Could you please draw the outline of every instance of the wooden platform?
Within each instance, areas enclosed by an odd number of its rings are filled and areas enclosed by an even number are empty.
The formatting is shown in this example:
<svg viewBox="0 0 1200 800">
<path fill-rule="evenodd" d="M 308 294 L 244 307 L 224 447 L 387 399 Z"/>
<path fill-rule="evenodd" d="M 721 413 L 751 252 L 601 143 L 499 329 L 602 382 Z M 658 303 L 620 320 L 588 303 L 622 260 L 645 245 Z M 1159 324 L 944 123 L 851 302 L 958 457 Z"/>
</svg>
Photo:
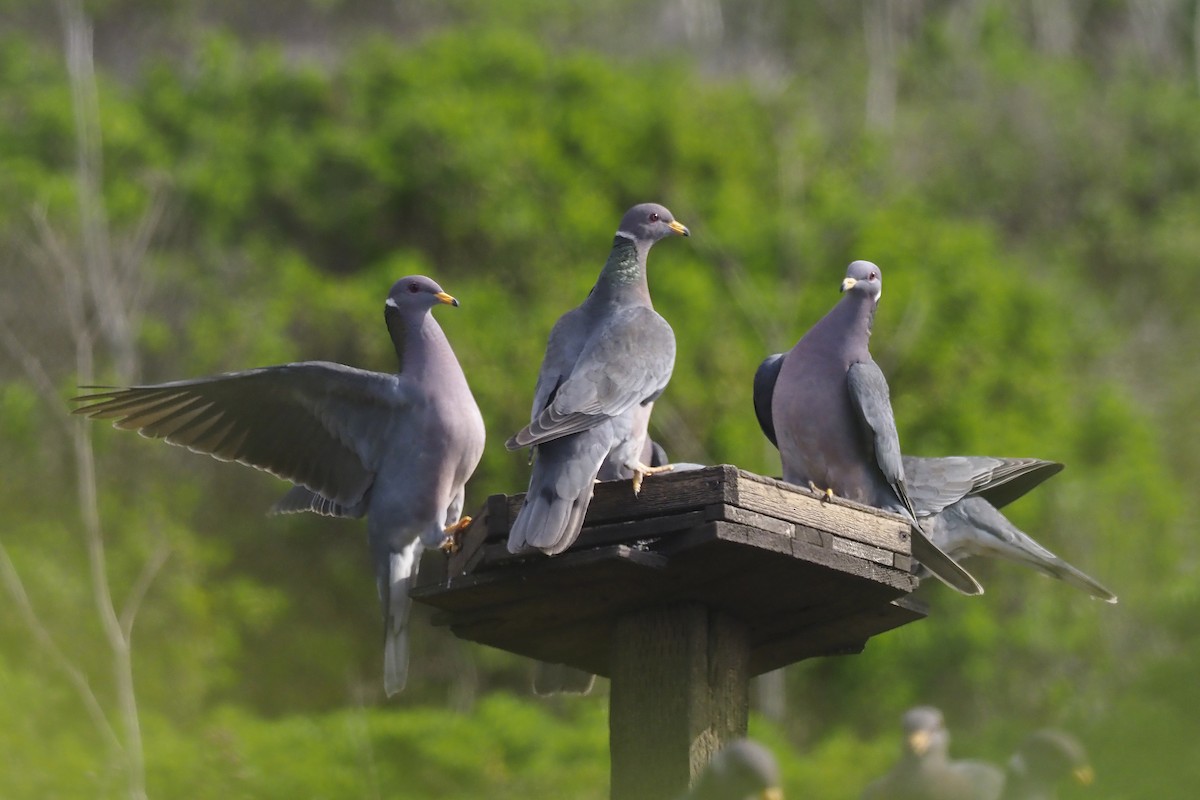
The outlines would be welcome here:
<svg viewBox="0 0 1200 800">
<path fill-rule="evenodd" d="M 539 553 L 512 556 L 504 542 L 524 496 L 493 495 L 463 538 L 463 549 L 449 558 L 437 552 L 425 556 L 411 597 L 438 610 L 433 622 L 448 626 L 457 636 L 544 661 L 565 664 L 611 677 L 610 649 L 618 619 L 645 609 L 691 603 L 740 621 L 749 639 L 749 675 L 756 675 L 809 657 L 860 652 L 870 637 L 924 616 L 924 608 L 905 597 L 918 583 L 910 573 L 909 527 L 901 518 L 844 501 L 819 499 L 812 492 L 724 464 L 693 471 L 663 474 L 646 479 L 639 497 L 633 496 L 629 480 L 598 484 L 582 535 L 569 551 L 552 559 Z"/>
</svg>

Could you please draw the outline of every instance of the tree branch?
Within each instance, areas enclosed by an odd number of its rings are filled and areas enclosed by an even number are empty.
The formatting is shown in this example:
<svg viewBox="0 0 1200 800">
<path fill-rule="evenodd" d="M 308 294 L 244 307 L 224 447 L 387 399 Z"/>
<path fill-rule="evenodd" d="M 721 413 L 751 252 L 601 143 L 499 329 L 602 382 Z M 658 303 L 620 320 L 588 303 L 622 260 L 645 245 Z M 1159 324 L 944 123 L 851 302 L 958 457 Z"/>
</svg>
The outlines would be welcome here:
<svg viewBox="0 0 1200 800">
<path fill-rule="evenodd" d="M 79 696 L 89 716 L 109 747 L 119 754 L 123 754 L 124 749 L 115 731 L 106 716 L 82 671 L 76 667 L 57 645 L 50 633 L 39 619 L 5 546 L 0 541 L 0 581 L 11 598 L 18 614 L 29 629 L 38 645 L 44 650 L 58 669 L 62 671 Z"/>
<path fill-rule="evenodd" d="M 145 596 L 158 574 L 169 558 L 171 553 L 171 547 L 166 538 L 161 536 L 154 551 L 144 565 L 137 579 L 131 588 L 123 606 L 120 616 L 120 623 L 125 639 L 131 642 L 133 625 L 142 602 Z"/>
</svg>

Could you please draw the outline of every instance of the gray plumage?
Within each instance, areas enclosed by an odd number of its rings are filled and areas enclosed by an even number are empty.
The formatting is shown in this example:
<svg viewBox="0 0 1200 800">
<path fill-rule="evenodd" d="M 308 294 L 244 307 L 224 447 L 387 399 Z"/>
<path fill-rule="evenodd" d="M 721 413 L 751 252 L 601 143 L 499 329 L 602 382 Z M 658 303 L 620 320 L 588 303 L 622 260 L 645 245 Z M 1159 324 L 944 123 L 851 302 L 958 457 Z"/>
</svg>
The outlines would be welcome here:
<svg viewBox="0 0 1200 800">
<path fill-rule="evenodd" d="M 863 800 L 999 800 L 1004 785 L 1004 774 L 998 767 L 981 761 L 949 759 L 949 736 L 940 710 L 929 706 L 911 708 L 903 717 L 904 740 L 900 759 L 887 774 L 866 787 L 861 796 Z"/>
<path fill-rule="evenodd" d="M 385 303 L 385 320 L 401 365 L 398 374 L 375 373 L 329 362 L 302 362 L 190 380 L 98 392 L 75 398 L 82 404 L 74 413 L 113 421 L 116 428 L 128 429 L 228 461 L 236 461 L 297 483 L 272 510 L 279 513 L 307 511 L 338 517 L 367 517 L 368 537 L 385 624 L 385 687 L 389 696 L 403 688 L 407 675 L 408 590 L 424 547 L 441 547 L 449 529 L 460 525 L 466 483 L 482 456 L 485 434 L 483 420 L 453 350 L 431 312 L 435 304 L 459 304 L 428 277 L 411 275 L 395 283 Z"/>
<path fill-rule="evenodd" d="M 924 525 L 933 541 L 958 562 L 976 556 L 1004 559 L 1027 566 L 1108 603 L 1115 603 L 1119 600 L 1111 590 L 1044 547 L 1014 525 L 990 503 L 982 497 L 968 496 L 930 518 Z"/>
<path fill-rule="evenodd" d="M 1032 458 L 952 457 L 930 458 L 905 455 L 903 463 L 909 497 L 926 533 L 935 545 L 956 561 L 976 556 L 1006 559 L 1028 566 L 1107 602 L 1117 603 L 1117 596 L 1097 581 L 1054 554 L 1016 527 L 998 510 L 1062 470 L 1063 464 Z M 764 360 L 756 372 L 754 383 L 754 402 L 756 415 L 765 435 L 774 444 L 776 440 L 771 410 L 774 389 L 784 354 L 775 354 Z M 918 566 L 918 575 L 929 575 L 924 566 Z"/>
<path fill-rule="evenodd" d="M 1086 787 L 1092 783 L 1094 775 L 1084 747 L 1076 738 L 1065 732 L 1053 729 L 1043 729 L 1027 736 L 1007 764 L 1004 800 L 1057 800 L 1059 784 L 1072 780 Z"/>
<path fill-rule="evenodd" d="M 885 377 L 869 353 L 869 337 L 882 286 L 881 270 L 869 261 L 851 262 L 842 285 L 843 298 L 811 328 L 782 359 L 771 399 L 770 415 L 781 456 L 784 480 L 909 517 L 912 524 L 912 555 L 945 583 L 966 594 L 980 594 L 983 590 L 974 578 L 929 540 L 919 523 L 907 492 L 904 467 Z"/>
<path fill-rule="evenodd" d="M 653 310 L 646 278 L 646 256 L 654 243 L 670 235 L 688 235 L 688 230 L 659 204 L 641 204 L 630 209 L 621 220 L 609 257 L 588 297 L 581 305 L 563 315 L 552 329 L 536 386 L 530 424 L 507 441 L 508 450 L 535 447 L 533 470 L 525 501 L 510 531 L 508 546 L 513 553 L 533 547 L 553 556 L 568 548 L 579 535 L 600 467 L 608 459 L 633 472 L 636 487 L 647 470 L 638 460 L 643 443 L 636 434 L 638 407 L 652 403 L 665 389 L 674 365 L 675 339 L 669 324 Z"/>
<path fill-rule="evenodd" d="M 779 768 L 773 754 L 761 744 L 749 739 L 739 739 L 728 744 L 715 754 L 689 791 L 682 796 L 681 800 L 783 800 Z"/>
</svg>

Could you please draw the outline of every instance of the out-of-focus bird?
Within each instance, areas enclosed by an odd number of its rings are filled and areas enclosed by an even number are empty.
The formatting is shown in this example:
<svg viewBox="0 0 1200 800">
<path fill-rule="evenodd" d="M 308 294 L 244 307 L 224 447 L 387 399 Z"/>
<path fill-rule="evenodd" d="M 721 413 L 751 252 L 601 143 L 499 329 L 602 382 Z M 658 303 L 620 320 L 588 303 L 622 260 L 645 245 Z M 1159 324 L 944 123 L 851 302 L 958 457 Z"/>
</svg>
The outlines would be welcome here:
<svg viewBox="0 0 1200 800">
<path fill-rule="evenodd" d="M 919 706 L 906 711 L 902 720 L 904 735 L 901 758 L 888 773 L 868 786 L 861 795 L 863 800 L 999 800 L 1004 786 L 1004 773 L 997 767 L 985 762 L 969 760 L 950 760 L 949 755 L 949 736 L 941 711 L 931 706 Z"/>
<path fill-rule="evenodd" d="M 882 290 L 882 271 L 872 262 L 856 261 L 850 264 L 841 286 L 843 298 L 782 357 L 770 396 L 769 415 L 781 457 L 785 481 L 907 516 L 912 524 L 912 555 L 941 580 L 964 594 L 980 594 L 984 590 L 972 576 L 930 541 L 921 527 L 907 491 L 905 472 L 886 379 L 868 350 L 871 327 Z"/>
<path fill-rule="evenodd" d="M 1083 746 L 1075 737 L 1063 731 L 1052 729 L 1044 729 L 1030 734 L 1020 745 L 1007 764 L 1004 800 L 1055 800 L 1058 796 L 1058 788 L 1064 781 L 1072 779 L 1084 786 L 1092 784 L 1094 774 Z"/>
<path fill-rule="evenodd" d="M 427 276 L 409 276 L 394 283 L 385 302 L 384 317 L 400 363 L 398 374 L 375 373 L 329 362 L 302 362 L 161 384 L 112 389 L 79 396 L 76 413 L 100 420 L 228 461 L 236 461 L 266 471 L 297 484 L 272 509 L 280 513 L 307 511 L 335 517 L 367 517 L 368 537 L 385 624 L 385 689 L 390 696 L 405 687 L 408 664 L 407 628 L 410 605 L 408 590 L 424 547 L 453 547 L 453 537 L 471 521 L 462 515 L 466 483 L 481 458 L 485 437 L 483 420 L 455 354 L 431 311 L 437 304 L 460 305 Z"/>
<path fill-rule="evenodd" d="M 691 788 L 680 800 L 783 800 L 779 769 L 776 760 L 770 751 L 759 743 L 749 739 L 740 739 L 732 742 L 717 752 Z"/>
<path fill-rule="evenodd" d="M 561 316 L 551 331 L 535 391 L 530 424 L 506 441 L 510 450 L 535 447 L 533 470 L 523 506 L 509 531 L 508 549 L 516 554 L 532 547 L 552 556 L 570 547 L 579 535 L 597 476 L 606 460 L 631 474 L 636 493 L 644 476 L 662 470 L 640 462 L 646 429 L 639 421 L 640 408 L 654 402 L 667 386 L 675 359 L 675 339 L 670 325 L 653 310 L 646 277 L 646 256 L 655 242 L 672 235 L 690 234 L 661 204 L 640 204 L 630 209 L 621 220 L 609 257 L 588 297 L 581 305 Z"/>
</svg>

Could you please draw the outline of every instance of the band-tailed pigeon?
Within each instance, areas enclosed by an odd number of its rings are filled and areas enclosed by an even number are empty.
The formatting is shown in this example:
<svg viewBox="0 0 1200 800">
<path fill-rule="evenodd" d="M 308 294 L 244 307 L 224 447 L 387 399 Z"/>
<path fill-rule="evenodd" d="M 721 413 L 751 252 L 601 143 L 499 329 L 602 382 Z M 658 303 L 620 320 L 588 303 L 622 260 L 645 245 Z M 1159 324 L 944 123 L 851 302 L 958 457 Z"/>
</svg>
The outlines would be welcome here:
<svg viewBox="0 0 1200 800">
<path fill-rule="evenodd" d="M 905 455 L 903 463 L 909 497 L 925 531 L 935 545 L 956 561 L 975 556 L 1002 558 L 1024 564 L 1107 602 L 1116 603 L 1116 595 L 1092 578 L 1049 551 L 1016 527 L 997 510 L 1062 470 L 1063 464 L 1031 458 L 953 457 L 931 458 Z M 775 445 L 776 440 L 771 411 L 774 388 L 785 354 L 775 354 L 764 360 L 756 372 L 754 383 L 754 401 L 756 416 L 765 435 Z M 918 566 L 917 575 L 928 575 L 924 566 Z"/>
<path fill-rule="evenodd" d="M 1004 786 L 1004 773 L 997 767 L 982 761 L 966 760 L 950 760 L 949 755 L 949 736 L 940 709 L 928 706 L 920 706 L 908 710 L 903 717 L 904 740 L 900 759 L 889 772 L 866 787 L 861 796 L 863 800 L 999 800 Z"/>
<path fill-rule="evenodd" d="M 508 549 L 515 553 L 533 547 L 553 556 L 568 548 L 579 535 L 600 467 L 611 456 L 619 466 L 632 472 L 635 493 L 643 476 L 662 470 L 639 462 L 643 441 L 634 432 L 638 407 L 653 402 L 667 386 L 674 363 L 676 339 L 668 323 L 653 310 L 646 278 L 646 256 L 654 243 L 668 236 L 690 234 L 663 205 L 643 203 L 630 209 L 624 216 L 614 238 L 612 249 L 592 291 L 581 305 L 563 315 L 552 329 L 537 383 L 530 424 L 507 441 L 508 450 L 535 447 L 533 470 L 525 500 L 509 532 Z"/>
<path fill-rule="evenodd" d="M 368 517 L 368 536 L 385 624 L 385 689 L 390 696 L 403 688 L 407 675 L 408 590 L 424 547 L 446 547 L 471 519 L 462 516 L 465 485 L 482 456 L 485 435 L 483 419 L 450 344 L 430 311 L 439 303 L 457 306 L 458 302 L 427 276 L 410 276 L 395 282 L 385 303 L 385 320 L 401 366 L 398 374 L 376 373 L 328 362 L 303 362 L 176 382 L 102 391 L 74 398 L 83 404 L 74 411 L 92 418 L 114 420 L 114 425 L 214 456 L 262 469 L 296 484 L 272 510 L 281 513 L 308 511 L 336 517 Z"/>
<path fill-rule="evenodd" d="M 680 800 L 783 800 L 779 767 L 772 753 L 759 743 L 750 739 L 739 739 L 728 744 L 716 753 L 688 792 Z"/>
<path fill-rule="evenodd" d="M 1076 738 L 1066 732 L 1054 729 L 1044 729 L 1030 734 L 1020 745 L 1007 765 L 1004 800 L 1055 800 L 1058 796 L 1057 788 L 1064 780 L 1071 779 L 1084 786 L 1090 785 L 1095 777 L 1085 749 Z"/>
<path fill-rule="evenodd" d="M 882 289 L 882 270 L 868 261 L 851 262 L 841 286 L 843 298 L 813 326 L 781 360 L 775 384 L 779 391 L 770 392 L 770 418 L 782 459 L 783 480 L 910 517 L 913 556 L 939 578 L 963 594 L 980 594 L 984 590 L 972 576 L 930 541 L 920 525 L 906 489 L 906 479 L 886 379 L 868 350 L 871 327 Z"/>
</svg>

